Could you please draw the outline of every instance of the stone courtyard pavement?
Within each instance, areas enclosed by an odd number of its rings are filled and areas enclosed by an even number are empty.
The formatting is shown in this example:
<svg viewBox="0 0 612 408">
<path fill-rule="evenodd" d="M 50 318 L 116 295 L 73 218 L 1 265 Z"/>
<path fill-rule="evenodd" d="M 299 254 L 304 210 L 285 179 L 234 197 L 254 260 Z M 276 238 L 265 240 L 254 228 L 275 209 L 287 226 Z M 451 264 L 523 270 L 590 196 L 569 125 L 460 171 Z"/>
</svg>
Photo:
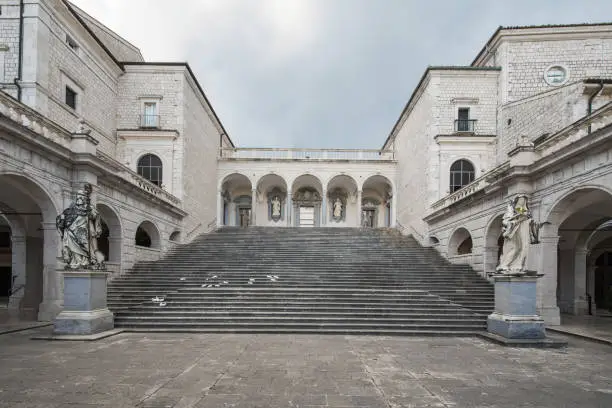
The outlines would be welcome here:
<svg viewBox="0 0 612 408">
<path fill-rule="evenodd" d="M 0 407 L 114 407 L 208 407 L 212 408 L 229 407 L 366 407 L 370 408 L 409 407 L 612 407 L 612 347 L 571 338 L 567 349 L 549 350 L 504 348 L 477 338 L 435 338 L 293 335 L 173 334 L 122 334 L 95 342 L 54 342 L 30 340 L 31 335 L 45 333 L 45 328 L 0 336 Z"/>
</svg>

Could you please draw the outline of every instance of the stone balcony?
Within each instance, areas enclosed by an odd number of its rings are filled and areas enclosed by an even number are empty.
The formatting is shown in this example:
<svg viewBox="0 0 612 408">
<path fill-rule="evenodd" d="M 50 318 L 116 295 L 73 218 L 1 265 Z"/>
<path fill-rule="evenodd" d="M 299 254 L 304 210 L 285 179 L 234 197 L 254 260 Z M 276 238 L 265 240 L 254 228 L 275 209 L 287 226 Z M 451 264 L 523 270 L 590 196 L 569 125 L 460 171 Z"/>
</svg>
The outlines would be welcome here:
<svg viewBox="0 0 612 408">
<path fill-rule="evenodd" d="M 251 160 L 296 161 L 338 161 L 391 162 L 395 162 L 395 152 L 391 150 L 363 149 L 313 149 L 291 148 L 225 148 L 220 150 L 220 160 Z"/>
</svg>

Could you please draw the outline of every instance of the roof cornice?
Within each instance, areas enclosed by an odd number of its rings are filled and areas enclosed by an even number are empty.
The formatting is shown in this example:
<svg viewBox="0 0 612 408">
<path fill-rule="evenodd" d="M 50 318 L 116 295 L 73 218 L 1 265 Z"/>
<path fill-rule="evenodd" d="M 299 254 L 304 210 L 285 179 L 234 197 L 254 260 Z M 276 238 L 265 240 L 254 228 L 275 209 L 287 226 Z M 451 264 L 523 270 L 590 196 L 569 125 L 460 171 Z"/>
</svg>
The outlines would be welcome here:
<svg viewBox="0 0 612 408">
<path fill-rule="evenodd" d="M 201 85 L 197 79 L 190 66 L 187 62 L 122 62 L 121 64 L 124 70 L 126 66 L 147 67 L 154 67 L 158 66 L 163 67 L 183 67 L 189 74 L 190 78 L 193 82 L 206 103 L 222 132 L 222 136 L 225 136 L 229 141 L 232 147 L 236 147 L 235 146 L 228 133 L 224 127 L 221 121 L 207 97 Z"/>
<path fill-rule="evenodd" d="M 406 119 L 411 109 L 422 93 L 425 87 L 428 83 L 429 74 L 433 71 L 440 71 L 468 73 L 468 72 L 481 73 L 484 71 L 490 71 L 497 72 L 501 71 L 501 67 L 485 67 L 463 66 L 428 66 L 426 69 L 397 120 L 385 141 L 382 148 L 385 149 L 390 141 L 396 136 L 403 123 Z"/>
<path fill-rule="evenodd" d="M 476 66 L 484 61 L 490 51 L 496 48 L 503 38 L 513 38 L 523 40 L 530 40 L 534 39 L 547 40 L 572 37 L 581 38 L 592 37 L 593 33 L 607 33 L 612 38 L 612 22 L 603 22 L 601 23 L 564 24 L 554 25 L 509 26 L 507 27 L 499 26 L 471 63 L 471 66 Z"/>
</svg>

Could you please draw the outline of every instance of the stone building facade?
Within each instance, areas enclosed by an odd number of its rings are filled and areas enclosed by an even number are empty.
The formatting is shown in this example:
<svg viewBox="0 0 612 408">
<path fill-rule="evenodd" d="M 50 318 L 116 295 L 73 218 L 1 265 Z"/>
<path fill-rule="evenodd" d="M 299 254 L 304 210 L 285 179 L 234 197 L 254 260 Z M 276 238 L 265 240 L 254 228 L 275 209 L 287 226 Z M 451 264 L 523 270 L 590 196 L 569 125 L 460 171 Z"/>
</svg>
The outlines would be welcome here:
<svg viewBox="0 0 612 408">
<path fill-rule="evenodd" d="M 610 276 L 610 242 L 612 149 L 612 25 L 584 25 L 499 28 L 469 67 L 429 67 L 385 143 L 385 148 L 394 149 L 398 160 L 398 221 L 425 244 L 434 246 L 453 262 L 470 264 L 485 275 L 495 270 L 500 252 L 501 218 L 510 200 L 518 194 L 528 194 L 535 219 L 547 223 L 541 231 L 540 244 L 534 245 L 527 261 L 529 268 L 545 275 L 538 283 L 539 309 L 548 324 L 559 324 L 560 313 L 593 314 L 612 309 L 612 280 Z M 413 177 L 418 171 L 426 177 Z"/>
<path fill-rule="evenodd" d="M 498 265 L 501 218 L 509 200 L 518 194 L 527 194 L 536 219 L 547 222 L 528 260 L 529 267 L 545 274 L 539 283 L 539 308 L 549 324 L 558 324 L 560 313 L 586 314 L 612 309 L 611 239 L 612 167 L 612 24 L 499 28 L 470 66 L 435 66 L 427 68 L 383 146 L 374 150 L 236 148 L 187 63 L 146 62 L 137 48 L 80 9 L 63 0 L 0 0 L 0 169 L 0 305 L 4 299 L 11 314 L 48 321 L 62 309 L 61 261 L 55 218 L 86 182 L 94 185 L 94 199 L 107 228 L 101 242 L 112 274 L 121 274 L 138 261 L 158 259 L 166 250 L 223 226 L 392 227 L 436 248 L 453 262 L 468 263 L 485 275 Z"/>
</svg>

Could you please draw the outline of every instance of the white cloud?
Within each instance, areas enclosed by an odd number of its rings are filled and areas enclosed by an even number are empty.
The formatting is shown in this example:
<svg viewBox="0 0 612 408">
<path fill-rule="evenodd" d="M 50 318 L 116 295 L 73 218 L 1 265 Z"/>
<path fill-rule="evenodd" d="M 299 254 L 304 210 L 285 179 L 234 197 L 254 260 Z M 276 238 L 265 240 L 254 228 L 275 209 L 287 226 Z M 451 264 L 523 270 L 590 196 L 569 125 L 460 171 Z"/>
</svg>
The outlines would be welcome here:
<svg viewBox="0 0 612 408">
<path fill-rule="evenodd" d="M 469 63 L 499 25 L 520 25 L 601 21 L 602 16 L 612 15 L 612 2 L 605 0 L 558 0 L 495 2 L 484 0 L 427 0 L 173 0 L 73 0 L 77 5 L 141 49 L 147 61 L 188 61 L 233 140 L 240 146 L 328 147 L 380 147 L 427 65 L 460 65 Z"/>
</svg>

